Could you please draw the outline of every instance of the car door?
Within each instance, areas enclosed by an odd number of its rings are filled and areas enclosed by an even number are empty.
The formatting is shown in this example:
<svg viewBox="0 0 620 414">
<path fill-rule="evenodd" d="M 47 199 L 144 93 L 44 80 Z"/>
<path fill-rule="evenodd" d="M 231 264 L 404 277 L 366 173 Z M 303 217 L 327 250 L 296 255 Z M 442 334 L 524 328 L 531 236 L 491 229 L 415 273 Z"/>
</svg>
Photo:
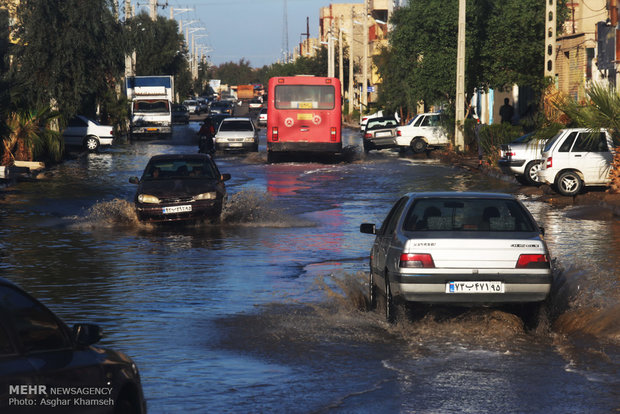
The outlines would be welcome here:
<svg viewBox="0 0 620 414">
<path fill-rule="evenodd" d="M 442 129 L 440 125 L 440 117 L 436 113 L 431 115 L 426 115 L 422 125 L 424 130 L 424 135 L 427 139 L 429 144 L 434 145 L 440 145 L 447 144 L 447 138 Z"/>
<path fill-rule="evenodd" d="M 65 144 L 70 145 L 75 145 L 82 146 L 82 140 L 85 135 L 88 128 L 88 123 L 80 117 L 75 117 L 70 119 L 66 128 L 63 134 Z"/>
<path fill-rule="evenodd" d="M 586 185 L 605 184 L 608 180 L 612 159 L 612 154 L 609 149 L 606 132 L 601 132 L 594 137 L 588 132 L 580 132 L 571 150 L 572 157 L 571 162 L 584 174 L 584 181 Z"/>
<path fill-rule="evenodd" d="M 101 362 L 106 357 L 89 347 L 80 347 L 75 345 L 71 337 L 71 333 L 64 323 L 43 305 L 26 294 L 13 287 L 4 285 L 0 287 L 0 304 L 5 322 L 10 327 L 21 356 L 33 367 L 31 373 L 26 379 L 36 385 L 45 387 L 45 395 L 41 395 L 38 388 L 34 392 L 38 398 L 67 398 L 71 403 L 71 407 L 64 407 L 63 412 L 92 412 L 102 407 L 92 410 L 86 406 L 75 404 L 73 398 L 83 397 L 87 399 L 92 396 L 80 394 L 80 390 L 91 387 L 99 388 L 108 387 L 109 379 L 105 378 Z M 96 397 L 106 397 L 111 394 L 103 394 Z M 57 389 L 63 389 L 62 393 L 56 393 Z M 30 391 L 27 395 L 34 394 Z"/>
<path fill-rule="evenodd" d="M 404 207 L 408 201 L 408 197 L 401 197 L 394 205 L 386 217 L 381 227 L 377 232 L 377 234 L 371 253 L 371 269 L 378 279 L 377 284 L 379 286 L 384 286 L 385 282 L 383 277 L 385 268 L 387 267 L 387 258 L 394 234 L 396 226 Z"/>
</svg>

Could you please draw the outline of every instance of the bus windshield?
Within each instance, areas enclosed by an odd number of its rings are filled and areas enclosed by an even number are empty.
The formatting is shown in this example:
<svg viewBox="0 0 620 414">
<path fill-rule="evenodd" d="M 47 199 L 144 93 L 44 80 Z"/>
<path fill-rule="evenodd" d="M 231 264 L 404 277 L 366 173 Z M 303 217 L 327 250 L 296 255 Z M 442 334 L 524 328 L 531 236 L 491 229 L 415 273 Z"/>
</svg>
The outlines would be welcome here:
<svg viewBox="0 0 620 414">
<path fill-rule="evenodd" d="M 320 109 L 327 110 L 334 109 L 335 103 L 335 90 L 333 85 L 279 85 L 275 87 L 275 105 L 276 109 Z"/>
</svg>

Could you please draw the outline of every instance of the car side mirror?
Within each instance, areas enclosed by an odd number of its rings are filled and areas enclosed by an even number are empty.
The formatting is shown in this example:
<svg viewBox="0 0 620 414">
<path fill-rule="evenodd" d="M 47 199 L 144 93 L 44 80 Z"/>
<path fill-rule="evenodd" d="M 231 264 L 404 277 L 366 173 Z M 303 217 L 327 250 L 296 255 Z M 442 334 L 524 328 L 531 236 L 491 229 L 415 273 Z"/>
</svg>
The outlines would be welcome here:
<svg viewBox="0 0 620 414">
<path fill-rule="evenodd" d="M 361 233 L 370 234 L 376 234 L 376 227 L 374 223 L 362 223 L 360 226 L 360 231 Z"/>
<path fill-rule="evenodd" d="M 78 344 L 86 346 L 94 344 L 98 342 L 102 337 L 102 330 L 99 325 L 93 324 L 76 324 L 73 328 L 73 332 L 75 340 Z"/>
<path fill-rule="evenodd" d="M 129 183 L 135 184 L 139 184 L 139 180 L 138 177 L 133 176 L 129 178 Z"/>
<path fill-rule="evenodd" d="M 226 181 L 231 179 L 231 175 L 228 173 L 224 173 L 226 174 L 221 174 L 221 179 L 222 181 Z"/>
</svg>

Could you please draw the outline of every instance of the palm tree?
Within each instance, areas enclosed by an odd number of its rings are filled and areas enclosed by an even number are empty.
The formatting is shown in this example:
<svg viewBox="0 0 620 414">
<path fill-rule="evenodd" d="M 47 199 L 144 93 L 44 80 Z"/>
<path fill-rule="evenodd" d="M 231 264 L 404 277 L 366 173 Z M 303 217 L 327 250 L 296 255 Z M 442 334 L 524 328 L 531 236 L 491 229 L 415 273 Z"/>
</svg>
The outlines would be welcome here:
<svg viewBox="0 0 620 414">
<path fill-rule="evenodd" d="M 2 154 L 1 165 L 12 165 L 15 160 L 24 161 L 31 161 L 38 157 L 48 158 L 54 161 L 59 161 L 64 150 L 64 145 L 61 134 L 51 129 L 51 123 L 57 119 L 58 114 L 54 112 L 48 107 L 35 111 L 13 112 L 9 113 L 7 117 L 6 124 L 9 130 L 8 135 L 2 138 Z"/>
<path fill-rule="evenodd" d="M 586 92 L 588 100 L 584 103 L 569 98 L 558 100 L 554 105 L 558 110 L 567 115 L 575 126 L 587 128 L 596 131 L 602 128 L 606 128 L 611 132 L 614 139 L 615 154 L 612 163 L 610 175 L 611 181 L 610 188 L 611 192 L 620 192 L 620 92 L 616 89 L 598 84 L 594 84 L 588 88 Z"/>
</svg>

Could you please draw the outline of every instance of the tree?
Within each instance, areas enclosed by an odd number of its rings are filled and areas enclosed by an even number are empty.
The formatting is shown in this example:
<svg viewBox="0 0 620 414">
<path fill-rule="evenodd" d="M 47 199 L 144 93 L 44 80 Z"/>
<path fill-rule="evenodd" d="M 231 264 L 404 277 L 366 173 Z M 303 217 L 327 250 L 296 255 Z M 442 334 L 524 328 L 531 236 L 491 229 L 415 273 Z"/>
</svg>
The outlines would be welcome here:
<svg viewBox="0 0 620 414">
<path fill-rule="evenodd" d="M 10 133 L 2 139 L 3 148 L 2 157 L 2 165 L 12 165 L 15 160 L 26 161 L 31 161 L 41 155 L 50 157 L 53 161 L 57 161 L 61 158 L 64 148 L 62 137 L 59 133 L 50 129 L 49 125 L 58 115 L 52 111 L 48 106 L 37 111 L 13 112 L 8 115 L 7 124 Z"/>
<path fill-rule="evenodd" d="M 11 75 L 13 81 L 20 92 L 17 106 L 23 108 L 35 108 L 53 104 L 64 118 L 68 118 L 79 111 L 87 115 L 94 115 L 96 104 L 106 91 L 114 87 L 115 80 L 120 78 L 124 65 L 124 50 L 122 46 L 121 29 L 112 12 L 113 0 L 21 0 L 18 7 L 18 24 L 15 36 L 21 41 L 15 48 L 15 61 Z"/>
<path fill-rule="evenodd" d="M 0 137 L 4 137 L 9 132 L 5 121 L 9 111 L 10 101 L 9 84 L 6 78 L 8 71 L 9 41 L 9 23 L 7 10 L 0 9 Z"/>
</svg>

